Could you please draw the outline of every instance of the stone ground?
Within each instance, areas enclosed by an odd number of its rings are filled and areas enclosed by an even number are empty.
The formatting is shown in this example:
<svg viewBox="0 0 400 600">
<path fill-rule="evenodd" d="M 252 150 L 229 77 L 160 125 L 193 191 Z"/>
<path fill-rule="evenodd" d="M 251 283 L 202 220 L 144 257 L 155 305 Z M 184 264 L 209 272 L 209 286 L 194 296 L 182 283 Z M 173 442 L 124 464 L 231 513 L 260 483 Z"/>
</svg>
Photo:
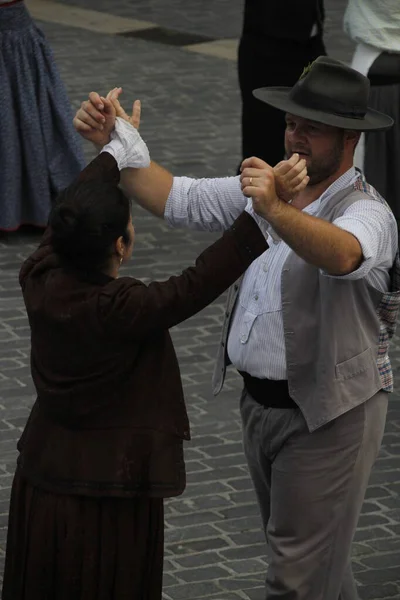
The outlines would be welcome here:
<svg viewBox="0 0 400 600">
<path fill-rule="evenodd" d="M 264 600 L 263 581 L 267 565 L 266 552 L 257 509 L 242 450 L 238 406 L 240 380 L 233 372 L 229 375 L 227 385 L 218 400 L 211 397 L 210 382 L 224 302 L 222 298 L 204 311 L 172 331 L 179 357 L 192 427 L 193 440 L 186 447 L 188 486 L 184 496 L 166 503 L 165 600 L 206 598 L 210 600 Z M 74 108 L 93 88 L 104 92 L 116 85 L 123 86 L 126 103 L 138 97 L 143 101 L 142 133 L 149 145 L 153 157 L 175 173 L 197 176 L 221 176 L 234 173 L 239 159 L 239 102 L 235 62 L 189 52 L 179 47 L 126 37 L 106 35 L 44 21 L 41 25 L 51 44 Z M 38 243 L 38 237 L 19 233 L 0 238 L 0 562 L 4 561 L 8 503 L 16 455 L 16 443 L 35 396 L 29 370 L 29 329 L 17 281 L 20 263 Z M 354 544 L 354 563 L 361 598 L 365 600 L 400 598 L 400 397 L 395 393 L 391 398 L 384 444 L 372 476 Z M 240 32 L 242 5 L 228 0 L 134 0 L 64 0 L 63 4 L 92 9 L 131 18 L 151 21 L 163 27 L 210 38 L 237 38 Z M 137 244 L 133 262 L 126 272 L 142 279 L 163 279 L 187 266 L 213 237 L 207 234 L 169 230 L 164 224 L 135 207 L 134 219 L 137 231 Z M 326 38 L 329 51 L 337 58 L 349 60 L 352 47 L 340 30 L 345 0 L 327 0 Z M 396 338 L 392 353 L 396 371 L 400 368 L 400 340 Z M 92 151 L 86 146 L 88 159 Z"/>
</svg>

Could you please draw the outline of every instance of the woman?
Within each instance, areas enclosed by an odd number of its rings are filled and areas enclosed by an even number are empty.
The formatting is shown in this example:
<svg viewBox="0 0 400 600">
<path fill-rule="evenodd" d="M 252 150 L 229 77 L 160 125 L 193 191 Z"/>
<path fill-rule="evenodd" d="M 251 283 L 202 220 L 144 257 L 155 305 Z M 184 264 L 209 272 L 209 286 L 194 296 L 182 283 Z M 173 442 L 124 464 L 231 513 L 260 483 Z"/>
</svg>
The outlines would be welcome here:
<svg viewBox="0 0 400 600">
<path fill-rule="evenodd" d="M 67 96 L 55 64 L 52 52 L 42 32 L 37 28 L 22 1 L 13 2 L 0 0 L 0 105 L 2 117 L 0 121 L 0 230 L 12 231 L 25 224 L 46 227 L 51 205 L 58 193 L 76 177 L 84 166 L 84 161 L 80 143 L 71 123 L 71 111 Z"/>
<path fill-rule="evenodd" d="M 226 290 L 268 246 L 255 220 L 244 212 L 221 238 L 199 256 L 194 266 L 162 283 L 146 285 L 131 277 L 118 277 L 120 266 L 131 258 L 134 236 L 129 202 L 119 188 L 119 168 L 149 165 L 147 148 L 136 129 L 117 118 L 113 139 L 81 174 L 79 179 L 62 192 L 51 214 L 49 226 L 38 249 L 22 264 L 20 280 L 31 328 L 31 370 L 38 397 L 18 445 L 19 457 L 12 491 L 2 600 L 124 600 L 159 600 L 161 596 L 163 555 L 163 498 L 181 494 L 186 486 L 182 442 L 190 438 L 178 364 L 168 329 L 199 311 Z M 137 137 L 128 151 L 124 142 L 124 127 Z"/>
</svg>

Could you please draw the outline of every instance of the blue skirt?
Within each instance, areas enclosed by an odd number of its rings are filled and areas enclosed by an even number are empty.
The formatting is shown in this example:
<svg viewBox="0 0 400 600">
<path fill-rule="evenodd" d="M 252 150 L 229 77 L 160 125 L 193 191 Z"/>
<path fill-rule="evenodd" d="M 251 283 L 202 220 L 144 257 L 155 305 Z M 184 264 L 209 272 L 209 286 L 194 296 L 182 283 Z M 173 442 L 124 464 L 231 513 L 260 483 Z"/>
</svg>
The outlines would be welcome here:
<svg viewBox="0 0 400 600">
<path fill-rule="evenodd" d="M 0 230 L 15 230 L 25 224 L 45 227 L 53 200 L 79 173 L 84 166 L 84 159 L 79 138 L 73 129 L 71 108 L 51 51 L 43 34 L 34 23 L 22 1 L 8 6 L 0 7 Z"/>
</svg>

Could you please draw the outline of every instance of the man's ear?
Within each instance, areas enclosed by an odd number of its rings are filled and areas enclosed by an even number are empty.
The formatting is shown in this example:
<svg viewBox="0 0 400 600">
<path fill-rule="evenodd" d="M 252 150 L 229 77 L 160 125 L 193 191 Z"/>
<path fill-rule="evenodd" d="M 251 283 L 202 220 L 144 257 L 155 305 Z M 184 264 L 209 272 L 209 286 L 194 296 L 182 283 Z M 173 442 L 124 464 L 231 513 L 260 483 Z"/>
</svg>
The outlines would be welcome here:
<svg viewBox="0 0 400 600">
<path fill-rule="evenodd" d="M 355 149 L 359 141 L 362 132 L 353 130 L 346 130 L 345 133 L 345 137 L 346 141 L 348 141 L 353 144 L 353 149 Z"/>
</svg>

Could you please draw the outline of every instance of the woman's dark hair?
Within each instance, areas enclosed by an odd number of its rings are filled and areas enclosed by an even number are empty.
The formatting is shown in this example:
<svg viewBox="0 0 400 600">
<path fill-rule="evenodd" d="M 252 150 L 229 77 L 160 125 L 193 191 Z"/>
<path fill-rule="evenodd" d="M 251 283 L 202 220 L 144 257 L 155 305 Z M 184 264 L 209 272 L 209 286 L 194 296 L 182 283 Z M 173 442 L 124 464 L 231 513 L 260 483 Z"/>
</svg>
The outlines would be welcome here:
<svg viewBox="0 0 400 600">
<path fill-rule="evenodd" d="M 48 220 L 52 230 L 52 242 L 55 252 L 62 258 L 72 265 L 79 268 L 97 270 L 105 267 L 113 254 L 113 244 L 121 235 L 127 245 L 131 240 L 127 229 L 131 213 L 131 207 L 130 202 L 116 185 L 112 183 L 91 180 L 72 184 L 60 194 Z"/>
</svg>

